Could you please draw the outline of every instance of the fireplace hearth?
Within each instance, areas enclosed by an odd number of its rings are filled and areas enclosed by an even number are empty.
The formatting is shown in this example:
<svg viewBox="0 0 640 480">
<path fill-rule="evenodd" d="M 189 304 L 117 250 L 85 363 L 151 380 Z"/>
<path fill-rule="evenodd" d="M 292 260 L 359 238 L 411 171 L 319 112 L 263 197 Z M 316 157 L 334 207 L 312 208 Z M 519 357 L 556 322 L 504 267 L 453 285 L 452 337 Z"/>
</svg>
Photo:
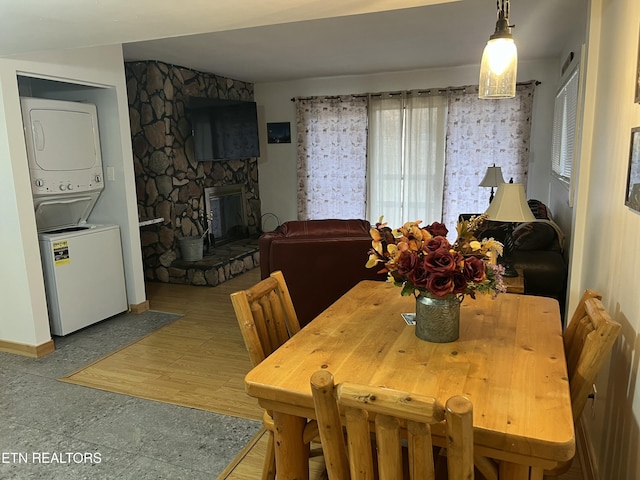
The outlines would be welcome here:
<svg viewBox="0 0 640 480">
<path fill-rule="evenodd" d="M 170 283 L 181 283 L 202 286 L 216 286 L 249 270 L 259 267 L 259 247 L 257 238 L 249 238 L 242 240 L 230 241 L 221 247 L 214 248 L 212 253 L 204 255 L 203 260 L 192 262 L 179 259 L 173 262 L 169 271 L 171 276 Z"/>
</svg>

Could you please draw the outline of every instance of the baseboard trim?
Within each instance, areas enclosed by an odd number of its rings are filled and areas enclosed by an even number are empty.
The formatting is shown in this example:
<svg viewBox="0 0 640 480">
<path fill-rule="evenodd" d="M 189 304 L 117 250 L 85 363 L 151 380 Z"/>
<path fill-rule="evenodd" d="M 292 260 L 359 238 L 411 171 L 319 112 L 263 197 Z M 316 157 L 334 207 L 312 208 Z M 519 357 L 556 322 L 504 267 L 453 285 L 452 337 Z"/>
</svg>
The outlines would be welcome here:
<svg viewBox="0 0 640 480">
<path fill-rule="evenodd" d="M 227 479 L 261 439 L 266 432 L 263 426 L 249 441 L 241 450 L 236 456 L 217 478 L 217 480 L 222 480 Z"/>
<path fill-rule="evenodd" d="M 140 314 L 146 311 L 150 310 L 149 300 L 145 300 L 145 301 L 138 304 L 131 304 L 130 306 L 130 310 L 132 314 Z"/>
<path fill-rule="evenodd" d="M 49 340 L 49 341 L 39 345 L 31 345 L 0 340 L 0 351 L 26 356 L 34 358 L 39 358 L 51 353 L 55 350 L 55 345 L 53 340 Z"/>
<path fill-rule="evenodd" d="M 599 480 L 599 475 L 597 465 L 595 461 L 595 453 L 587 431 L 584 426 L 582 419 L 579 419 L 576 425 L 576 448 L 578 449 L 582 473 L 584 480 Z"/>
</svg>

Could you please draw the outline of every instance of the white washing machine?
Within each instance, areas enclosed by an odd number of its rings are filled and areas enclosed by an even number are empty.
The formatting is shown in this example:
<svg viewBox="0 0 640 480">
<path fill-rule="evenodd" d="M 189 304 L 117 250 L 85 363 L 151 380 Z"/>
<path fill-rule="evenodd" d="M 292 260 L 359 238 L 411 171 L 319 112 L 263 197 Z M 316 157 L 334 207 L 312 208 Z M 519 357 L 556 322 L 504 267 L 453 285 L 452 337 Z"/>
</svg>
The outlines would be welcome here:
<svg viewBox="0 0 640 480">
<path fill-rule="evenodd" d="M 51 334 L 63 336 L 127 310 L 128 306 L 124 278 L 124 270 L 119 227 L 115 225 L 84 225 L 57 232 L 39 233 L 39 239 L 49 314 Z"/>
</svg>

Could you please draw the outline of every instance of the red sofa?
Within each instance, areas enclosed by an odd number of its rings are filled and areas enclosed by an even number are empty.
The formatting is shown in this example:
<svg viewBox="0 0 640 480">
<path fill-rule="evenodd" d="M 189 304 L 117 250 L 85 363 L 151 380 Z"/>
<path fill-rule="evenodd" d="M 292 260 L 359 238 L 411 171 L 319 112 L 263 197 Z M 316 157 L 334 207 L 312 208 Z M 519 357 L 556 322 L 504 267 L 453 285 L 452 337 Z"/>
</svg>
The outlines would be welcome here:
<svg viewBox="0 0 640 480">
<path fill-rule="evenodd" d="M 266 278 L 272 272 L 278 270 L 282 271 L 293 301 L 301 326 L 308 323 L 358 282 L 363 279 L 386 280 L 386 275 L 376 273 L 376 269 L 369 269 L 365 267 L 371 243 L 369 222 L 365 220 L 344 220 L 329 219 L 325 220 L 293 221 L 283 223 L 275 231 L 262 234 L 259 241 L 261 277 Z"/>
</svg>

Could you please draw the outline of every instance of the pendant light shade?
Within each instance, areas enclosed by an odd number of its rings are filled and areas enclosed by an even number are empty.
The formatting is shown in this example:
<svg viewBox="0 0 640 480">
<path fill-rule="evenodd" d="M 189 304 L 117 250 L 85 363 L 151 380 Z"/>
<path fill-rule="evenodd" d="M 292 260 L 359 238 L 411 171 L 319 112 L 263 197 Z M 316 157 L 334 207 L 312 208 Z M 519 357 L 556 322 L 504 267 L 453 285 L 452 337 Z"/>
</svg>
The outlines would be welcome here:
<svg viewBox="0 0 640 480">
<path fill-rule="evenodd" d="M 517 68 L 517 49 L 511 33 L 511 28 L 509 24 L 509 18 L 510 0 L 502 0 L 502 7 L 500 7 L 500 0 L 498 0 L 498 18 L 494 34 L 490 38 L 483 52 L 480 71 L 479 86 L 479 98 L 483 99 L 498 98 L 515 98 Z"/>
</svg>

